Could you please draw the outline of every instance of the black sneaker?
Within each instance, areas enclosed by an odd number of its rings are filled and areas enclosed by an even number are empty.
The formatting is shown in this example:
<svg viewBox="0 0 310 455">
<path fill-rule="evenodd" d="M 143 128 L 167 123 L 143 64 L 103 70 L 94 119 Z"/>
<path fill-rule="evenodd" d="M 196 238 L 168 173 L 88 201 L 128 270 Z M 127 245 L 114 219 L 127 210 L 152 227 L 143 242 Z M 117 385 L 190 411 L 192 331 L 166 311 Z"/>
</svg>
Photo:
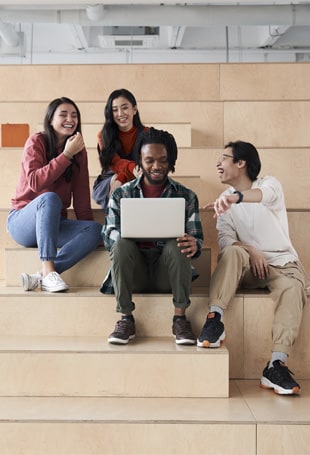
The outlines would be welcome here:
<svg viewBox="0 0 310 455">
<path fill-rule="evenodd" d="M 260 387 L 266 389 L 274 389 L 274 393 L 286 395 L 298 394 L 301 389 L 298 383 L 292 378 L 291 374 L 293 374 L 284 363 L 279 360 L 275 360 L 271 368 L 267 368 L 269 367 L 269 361 L 263 371 L 263 375 L 260 383 Z"/>
<path fill-rule="evenodd" d="M 200 336 L 197 341 L 197 346 L 202 347 L 210 348 L 215 347 L 220 347 L 221 344 L 225 339 L 224 323 L 221 321 L 221 317 L 220 313 L 216 312 L 210 312 L 207 316 L 206 321 L 202 329 Z"/>
<path fill-rule="evenodd" d="M 114 332 L 110 334 L 108 338 L 108 342 L 114 344 L 126 344 L 131 340 L 135 338 L 135 321 L 128 318 L 124 318 L 118 321 L 117 321 Z"/>
<path fill-rule="evenodd" d="M 174 337 L 175 335 L 175 340 L 176 344 L 181 345 L 192 345 L 196 344 L 196 338 L 192 331 L 191 325 L 190 321 L 187 320 L 183 318 L 177 318 L 173 321 L 172 330 Z"/>
</svg>

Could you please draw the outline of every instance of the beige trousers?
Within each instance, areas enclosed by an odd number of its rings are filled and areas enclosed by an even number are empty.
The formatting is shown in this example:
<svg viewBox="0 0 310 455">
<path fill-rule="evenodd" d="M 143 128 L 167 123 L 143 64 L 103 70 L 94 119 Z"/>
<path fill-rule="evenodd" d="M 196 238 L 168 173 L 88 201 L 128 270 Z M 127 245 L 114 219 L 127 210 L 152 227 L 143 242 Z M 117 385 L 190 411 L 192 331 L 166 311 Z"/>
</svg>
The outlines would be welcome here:
<svg viewBox="0 0 310 455">
<path fill-rule="evenodd" d="M 238 246 L 230 246 L 223 249 L 218 256 L 218 263 L 216 268 L 211 277 L 209 297 L 209 306 L 216 305 L 226 310 L 238 287 L 249 289 L 267 288 L 270 292 L 275 305 L 274 318 L 272 328 L 272 351 L 284 352 L 289 355 L 292 346 L 298 334 L 301 321 L 303 308 L 307 299 L 305 291 L 305 277 L 301 266 L 297 263 L 289 263 L 282 267 L 269 266 L 269 277 L 263 280 L 256 277 L 252 274 L 250 266 L 249 255 L 246 250 Z"/>
</svg>

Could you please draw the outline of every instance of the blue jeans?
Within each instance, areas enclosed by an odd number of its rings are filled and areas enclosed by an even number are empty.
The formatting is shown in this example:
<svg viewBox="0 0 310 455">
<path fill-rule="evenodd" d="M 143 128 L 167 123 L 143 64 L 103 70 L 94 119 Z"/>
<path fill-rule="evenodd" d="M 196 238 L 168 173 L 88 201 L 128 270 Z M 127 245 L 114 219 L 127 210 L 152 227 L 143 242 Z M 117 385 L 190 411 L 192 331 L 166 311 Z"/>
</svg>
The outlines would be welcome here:
<svg viewBox="0 0 310 455">
<path fill-rule="evenodd" d="M 101 231 L 102 225 L 94 221 L 80 220 L 69 220 L 61 218 L 62 202 L 57 194 L 52 192 L 46 192 L 36 198 L 20 210 L 11 210 L 8 216 L 7 223 L 7 229 L 11 236 L 16 242 L 25 247 L 38 247 L 38 253 L 41 261 L 53 261 L 56 272 L 61 273 L 70 268 L 86 256 L 102 242 Z"/>
</svg>

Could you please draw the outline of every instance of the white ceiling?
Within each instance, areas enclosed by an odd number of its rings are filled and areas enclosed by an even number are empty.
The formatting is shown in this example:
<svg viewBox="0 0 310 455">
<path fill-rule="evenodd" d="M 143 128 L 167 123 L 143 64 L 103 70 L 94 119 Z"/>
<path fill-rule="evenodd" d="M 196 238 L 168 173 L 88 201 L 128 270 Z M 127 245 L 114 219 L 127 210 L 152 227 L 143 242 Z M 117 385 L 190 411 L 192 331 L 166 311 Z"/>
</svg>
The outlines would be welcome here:
<svg viewBox="0 0 310 455">
<path fill-rule="evenodd" d="M 257 0 L 239 1 L 227 0 L 199 1 L 182 3 L 169 0 L 162 2 L 149 1 L 113 0 L 90 4 L 82 0 L 64 0 L 60 5 L 51 0 L 28 2 L 24 0 L 8 0 L 0 3 L 0 64 L 91 63 L 118 63 L 241 62 L 310 61 L 310 1 L 279 1 Z"/>
</svg>

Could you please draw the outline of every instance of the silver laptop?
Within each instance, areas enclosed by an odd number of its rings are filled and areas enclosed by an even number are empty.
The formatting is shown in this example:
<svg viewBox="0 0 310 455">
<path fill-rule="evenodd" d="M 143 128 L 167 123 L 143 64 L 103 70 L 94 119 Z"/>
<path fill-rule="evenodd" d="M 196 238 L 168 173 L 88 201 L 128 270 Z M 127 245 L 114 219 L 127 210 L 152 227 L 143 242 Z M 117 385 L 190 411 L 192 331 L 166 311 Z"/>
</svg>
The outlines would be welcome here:
<svg viewBox="0 0 310 455">
<path fill-rule="evenodd" d="M 183 235 L 185 231 L 185 198 L 122 198 L 120 202 L 121 226 L 121 237 L 139 240 L 160 240 L 179 237 Z"/>
</svg>

